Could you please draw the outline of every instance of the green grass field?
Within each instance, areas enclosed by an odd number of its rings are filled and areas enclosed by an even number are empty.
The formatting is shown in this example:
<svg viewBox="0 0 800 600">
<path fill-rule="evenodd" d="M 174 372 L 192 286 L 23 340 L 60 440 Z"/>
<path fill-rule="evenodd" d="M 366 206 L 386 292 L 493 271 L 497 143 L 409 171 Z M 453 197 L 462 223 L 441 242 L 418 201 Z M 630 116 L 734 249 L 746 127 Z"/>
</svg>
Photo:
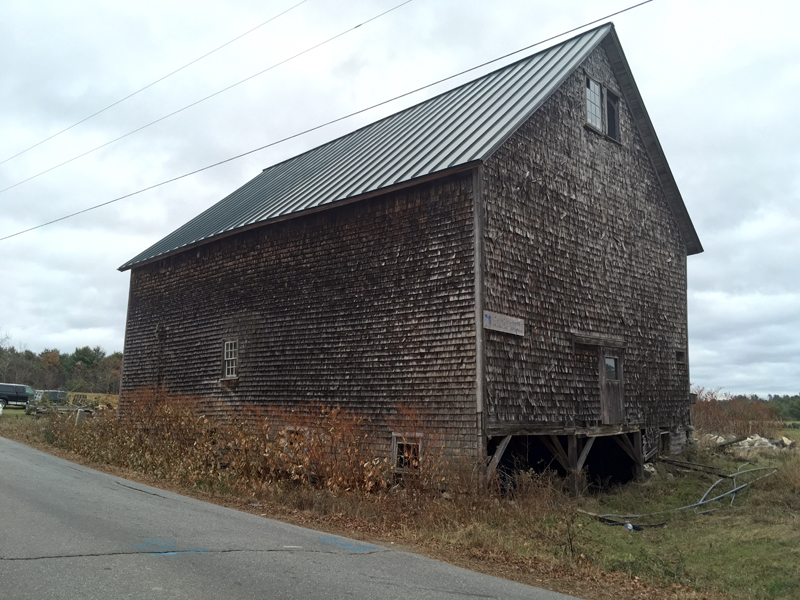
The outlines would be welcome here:
<svg viewBox="0 0 800 600">
<path fill-rule="evenodd" d="M 8 419 L 6 420 L 21 418 L 26 418 L 24 407 L 10 407 L 8 406 L 3 409 L 2 415 L 0 415 L 0 419 Z"/>
<path fill-rule="evenodd" d="M 590 524 L 585 539 L 587 550 L 592 553 L 591 559 L 607 569 L 626 572 L 631 577 L 654 578 L 699 589 L 713 589 L 740 599 L 800 598 L 800 457 L 794 452 L 747 457 L 752 464 L 744 468 L 776 466 L 779 470 L 739 493 L 731 505 L 730 497 L 695 511 L 667 512 L 631 521 L 637 523 L 664 524 L 664 526 L 629 532 L 621 526 L 611 527 L 595 521 Z M 657 474 L 645 483 L 626 486 L 613 493 L 595 496 L 581 501 L 586 510 L 596 513 L 636 514 L 665 511 L 698 502 L 705 492 L 720 477 L 695 471 L 685 471 L 660 462 Z M 714 466 L 722 473 L 733 473 L 746 462 L 705 451 L 694 451 L 687 459 L 695 462 Z M 712 496 L 732 489 L 732 481 L 719 485 Z M 770 471 L 753 473 L 752 478 Z M 701 513 L 712 508 L 710 515 Z M 744 476 L 737 483 L 748 481 Z"/>
</svg>

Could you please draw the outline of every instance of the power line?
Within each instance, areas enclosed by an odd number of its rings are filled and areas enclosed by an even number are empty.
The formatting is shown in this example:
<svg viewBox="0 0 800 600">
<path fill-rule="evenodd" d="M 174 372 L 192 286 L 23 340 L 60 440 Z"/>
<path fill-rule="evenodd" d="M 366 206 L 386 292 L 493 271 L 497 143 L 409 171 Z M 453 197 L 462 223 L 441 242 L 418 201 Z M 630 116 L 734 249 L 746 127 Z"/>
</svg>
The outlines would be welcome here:
<svg viewBox="0 0 800 600">
<path fill-rule="evenodd" d="M 406 0 L 392 8 L 377 15 L 313 46 L 306 49 L 263 70 L 181 108 L 120 136 L 29 177 L 0 190 L 0 194 L 41 176 L 105 147 L 156 124 L 240 85 L 324 45 L 357 29 L 413 1 L 414 0 Z"/>
<path fill-rule="evenodd" d="M 309 0 L 303 0 L 260 24 L 186 64 L 120 99 L 73 124 L 42 140 L 35 144 L 0 162 L 1 165 L 21 155 L 62 134 L 125 101 L 196 63 L 273 21 L 308 1 Z"/>
<path fill-rule="evenodd" d="M 285 142 L 374 109 L 426 89 L 507 58 L 563 36 L 652 2 L 653 0 L 644 1 L 550 37 L 488 61 L 383 101 L 264 145 L 192 171 L 87 208 L 12 234 L 0 238 L 0 242 L 108 205 L 179 180 L 216 167 Z"/>
</svg>

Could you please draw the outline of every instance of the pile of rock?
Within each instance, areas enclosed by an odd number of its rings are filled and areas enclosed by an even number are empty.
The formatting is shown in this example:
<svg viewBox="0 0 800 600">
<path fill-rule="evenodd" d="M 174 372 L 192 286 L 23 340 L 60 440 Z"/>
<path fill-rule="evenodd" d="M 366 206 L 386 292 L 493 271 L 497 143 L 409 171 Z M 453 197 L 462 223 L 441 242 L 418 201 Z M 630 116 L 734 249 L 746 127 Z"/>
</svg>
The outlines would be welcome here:
<svg viewBox="0 0 800 600">
<path fill-rule="evenodd" d="M 764 448 L 770 448 L 779 450 L 793 448 L 797 446 L 796 442 L 784 437 L 776 439 L 762 437 L 756 434 L 754 434 L 732 446 L 739 449 Z"/>
<path fill-rule="evenodd" d="M 799 448 L 797 443 L 785 437 L 777 438 L 764 437 L 754 434 L 746 438 L 731 436 L 726 438 L 715 434 L 705 434 L 701 437 L 705 443 L 714 446 L 724 446 L 728 448 L 742 452 L 748 452 L 754 450 L 771 450 L 780 451 L 793 449 L 794 451 Z"/>
</svg>

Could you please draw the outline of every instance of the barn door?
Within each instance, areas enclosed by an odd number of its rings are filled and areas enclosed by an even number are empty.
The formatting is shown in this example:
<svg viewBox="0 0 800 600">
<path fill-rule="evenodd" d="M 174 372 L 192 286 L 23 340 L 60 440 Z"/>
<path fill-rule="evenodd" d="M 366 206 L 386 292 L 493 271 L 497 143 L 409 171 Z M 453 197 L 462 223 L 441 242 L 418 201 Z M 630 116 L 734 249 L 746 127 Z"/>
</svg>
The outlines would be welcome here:
<svg viewBox="0 0 800 600">
<path fill-rule="evenodd" d="M 621 424 L 624 420 L 624 391 L 623 368 L 623 354 L 620 348 L 601 347 L 599 355 L 600 391 L 600 400 L 603 424 Z"/>
</svg>

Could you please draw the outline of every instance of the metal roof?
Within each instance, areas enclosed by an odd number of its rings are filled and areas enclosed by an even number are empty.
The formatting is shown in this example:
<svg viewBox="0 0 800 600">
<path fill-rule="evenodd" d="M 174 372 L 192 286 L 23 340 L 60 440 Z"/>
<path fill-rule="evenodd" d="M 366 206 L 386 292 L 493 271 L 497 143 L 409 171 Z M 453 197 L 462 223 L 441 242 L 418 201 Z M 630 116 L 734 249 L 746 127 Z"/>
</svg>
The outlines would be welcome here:
<svg viewBox="0 0 800 600">
<path fill-rule="evenodd" d="M 610 33 L 616 41 L 612 24 L 606 24 L 488 74 L 269 168 L 222 200 L 120 267 L 121 271 L 240 229 L 322 208 L 339 201 L 362 196 L 487 159 L 561 84 Z"/>
</svg>

